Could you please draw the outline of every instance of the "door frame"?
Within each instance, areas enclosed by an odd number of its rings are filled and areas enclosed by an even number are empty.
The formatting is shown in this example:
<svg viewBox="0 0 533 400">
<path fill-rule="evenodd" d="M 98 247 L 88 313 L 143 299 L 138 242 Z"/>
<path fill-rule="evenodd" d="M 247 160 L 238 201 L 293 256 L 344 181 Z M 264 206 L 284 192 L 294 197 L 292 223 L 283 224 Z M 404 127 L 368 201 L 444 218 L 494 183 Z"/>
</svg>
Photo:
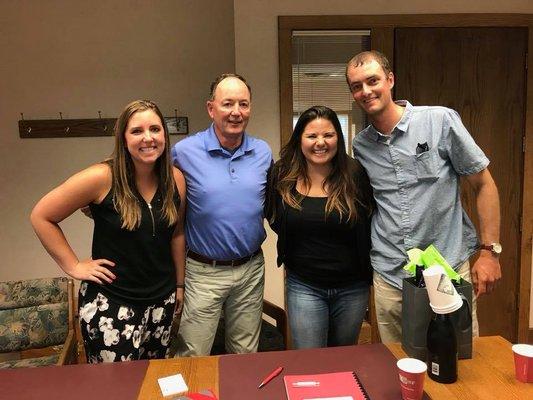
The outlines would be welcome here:
<svg viewBox="0 0 533 400">
<path fill-rule="evenodd" d="M 392 64 L 394 60 L 394 28 L 422 27 L 523 27 L 528 29 L 528 48 L 527 65 L 533 66 L 533 14 L 428 14 L 406 15 L 396 14 L 394 15 L 356 15 L 320 16 L 278 16 L 278 22 L 280 117 L 280 146 L 287 142 L 292 132 L 292 118 L 291 39 L 293 30 L 350 30 L 369 29 L 371 33 L 371 47 L 384 53 Z M 524 148 L 523 177 L 522 186 L 520 262 L 517 276 L 519 289 L 517 305 L 517 327 L 518 341 L 524 343 L 533 340 L 533 329 L 529 328 L 531 278 L 533 265 L 532 253 L 533 239 L 533 170 L 533 67 L 526 70 L 526 80 Z M 502 273 L 505 274 L 505 266 L 502 266 Z"/>
</svg>

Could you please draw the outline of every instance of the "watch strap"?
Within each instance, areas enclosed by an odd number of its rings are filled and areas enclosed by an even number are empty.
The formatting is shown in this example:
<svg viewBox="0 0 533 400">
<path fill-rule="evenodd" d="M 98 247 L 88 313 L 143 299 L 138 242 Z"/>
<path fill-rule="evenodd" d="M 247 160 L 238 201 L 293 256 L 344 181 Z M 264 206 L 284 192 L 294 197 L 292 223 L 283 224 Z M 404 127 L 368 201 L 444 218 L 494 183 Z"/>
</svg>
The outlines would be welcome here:
<svg viewBox="0 0 533 400">
<path fill-rule="evenodd" d="M 480 244 L 479 248 L 484 250 L 488 250 L 492 252 L 493 254 L 497 256 L 501 254 L 502 250 L 502 247 L 500 243 L 499 243 L 496 242 L 489 245 L 485 244 Z"/>
</svg>

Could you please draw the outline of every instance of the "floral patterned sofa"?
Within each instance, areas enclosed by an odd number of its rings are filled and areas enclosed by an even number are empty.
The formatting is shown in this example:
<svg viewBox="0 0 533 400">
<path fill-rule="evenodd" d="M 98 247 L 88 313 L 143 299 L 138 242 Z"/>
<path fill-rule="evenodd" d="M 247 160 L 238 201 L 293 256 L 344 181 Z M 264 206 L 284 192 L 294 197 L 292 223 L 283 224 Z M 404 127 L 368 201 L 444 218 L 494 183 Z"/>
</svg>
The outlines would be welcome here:
<svg viewBox="0 0 533 400">
<path fill-rule="evenodd" d="M 73 324 L 73 281 L 64 277 L 46 278 L 18 281 L 0 282 L 0 368 L 36 367 L 47 365 L 61 365 L 75 362 L 77 349 Z"/>
</svg>

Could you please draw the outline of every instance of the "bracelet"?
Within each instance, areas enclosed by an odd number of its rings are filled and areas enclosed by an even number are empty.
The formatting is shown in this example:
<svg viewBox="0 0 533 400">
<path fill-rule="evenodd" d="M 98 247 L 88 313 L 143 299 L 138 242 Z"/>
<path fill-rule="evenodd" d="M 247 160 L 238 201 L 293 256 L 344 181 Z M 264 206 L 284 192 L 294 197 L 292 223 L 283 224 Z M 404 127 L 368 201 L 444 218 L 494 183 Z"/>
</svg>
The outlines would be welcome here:
<svg viewBox="0 0 533 400">
<path fill-rule="evenodd" d="M 181 284 L 177 283 L 176 286 L 176 288 L 179 288 L 184 289 L 185 288 L 185 284 Z"/>
</svg>

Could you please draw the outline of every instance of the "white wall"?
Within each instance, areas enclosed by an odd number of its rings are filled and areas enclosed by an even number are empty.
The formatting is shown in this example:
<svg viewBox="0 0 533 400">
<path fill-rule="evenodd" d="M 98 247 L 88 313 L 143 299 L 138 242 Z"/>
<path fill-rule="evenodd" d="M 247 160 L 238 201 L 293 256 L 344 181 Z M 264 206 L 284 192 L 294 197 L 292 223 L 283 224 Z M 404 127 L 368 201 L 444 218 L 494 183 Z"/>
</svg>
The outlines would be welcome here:
<svg viewBox="0 0 533 400">
<path fill-rule="evenodd" d="M 0 172 L 0 281 L 58 275 L 59 269 L 45 252 L 32 231 L 28 218 L 31 209 L 39 198 L 73 173 L 105 158 L 112 151 L 112 138 L 20 139 L 17 122 L 22 111 L 26 119 L 58 118 L 60 110 L 65 118 L 97 118 L 100 109 L 103 117 L 117 117 L 126 103 L 137 98 L 153 99 L 167 116 L 173 116 L 175 108 L 189 117 L 190 129 L 195 131 L 207 126 L 210 121 L 204 107 L 211 81 L 220 73 L 234 70 L 234 35 L 233 2 L 228 0 L 135 1 L 131 0 L 93 1 L 70 0 L 24 1 L 0 0 L 0 47 L 2 54 L 0 65 L 0 158 L 2 166 Z M 79 257 L 91 256 L 92 222 L 78 213 L 61 224 Z"/>
<path fill-rule="evenodd" d="M 266 139 L 270 144 L 276 156 L 279 151 L 280 125 L 279 116 L 278 32 L 277 17 L 281 15 L 340 15 L 395 14 L 453 13 L 533 13 L 533 4 L 532 0 L 513 0 L 503 1 L 473 0 L 466 2 L 462 0 L 435 1 L 417 0 L 392 1 L 388 0 L 357 1 L 343 0 L 294 0 L 290 1 L 278 0 L 263 1 L 259 0 L 235 0 L 235 45 L 236 69 L 248 79 L 254 87 L 253 116 L 249 125 L 249 131 Z M 275 236 L 271 231 L 265 247 L 267 262 L 267 280 L 265 296 L 276 304 L 283 305 L 283 271 L 275 267 Z M 529 321 L 533 321 L 533 310 Z"/>
</svg>

